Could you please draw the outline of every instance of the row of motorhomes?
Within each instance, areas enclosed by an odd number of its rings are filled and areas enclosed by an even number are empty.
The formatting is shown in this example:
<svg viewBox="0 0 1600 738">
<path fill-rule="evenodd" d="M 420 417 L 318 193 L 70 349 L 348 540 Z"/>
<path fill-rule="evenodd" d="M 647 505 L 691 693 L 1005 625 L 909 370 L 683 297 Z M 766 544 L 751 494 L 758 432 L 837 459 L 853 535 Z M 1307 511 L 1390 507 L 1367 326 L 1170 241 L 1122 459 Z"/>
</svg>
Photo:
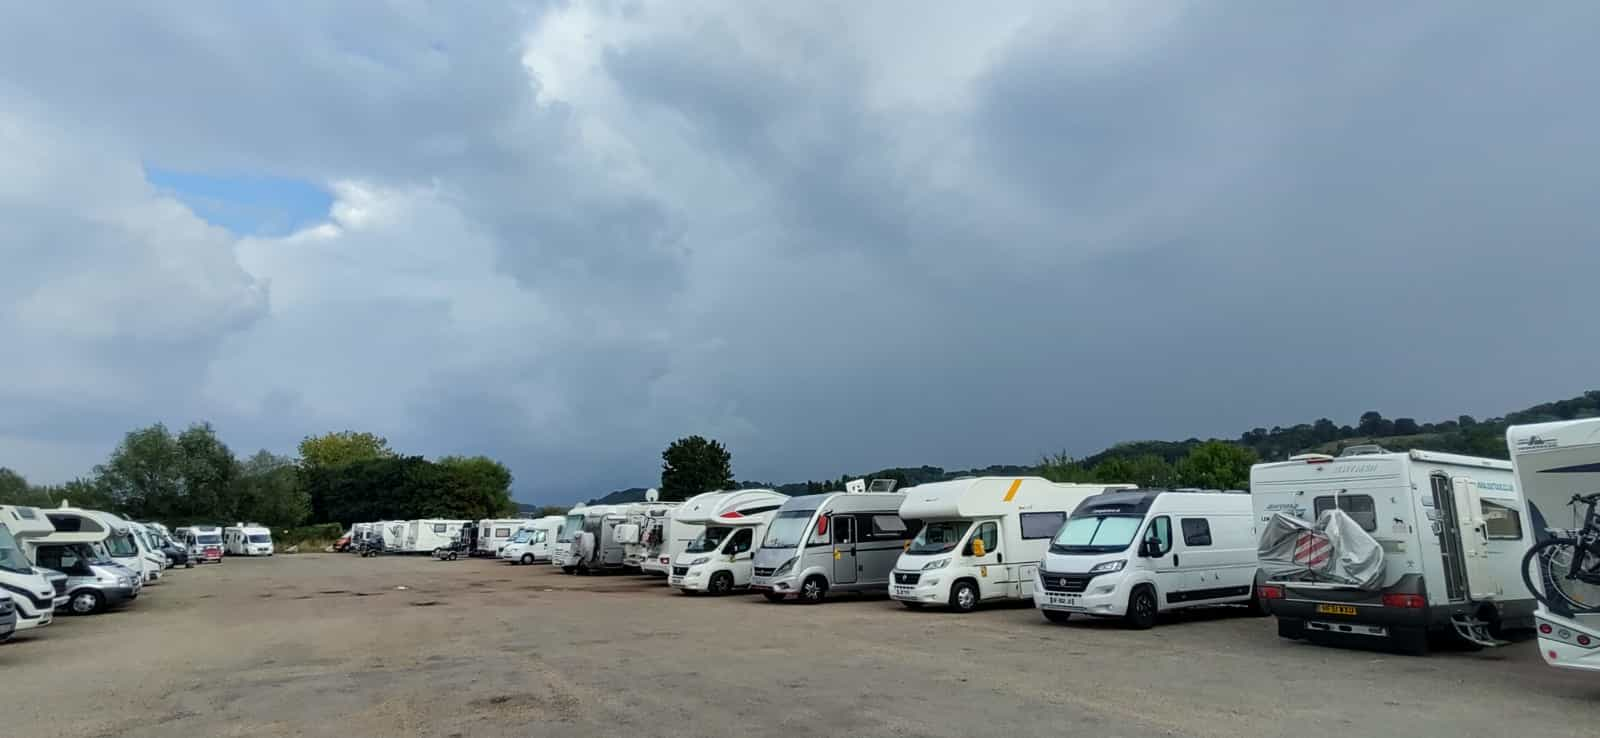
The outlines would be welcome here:
<svg viewBox="0 0 1600 738">
<path fill-rule="evenodd" d="M 168 568 L 221 560 L 223 553 L 270 553 L 270 535 L 264 550 L 260 543 L 251 543 L 256 534 L 244 532 L 241 543 L 232 547 L 224 542 L 242 531 L 256 530 L 242 524 L 227 528 L 198 526 L 170 531 L 159 523 L 135 523 L 108 512 L 73 507 L 65 501 L 58 509 L 0 505 L 0 640 L 9 639 L 17 631 L 33 630 L 51 624 L 55 612 L 88 615 L 136 601 L 146 585 L 160 582 Z"/>
</svg>

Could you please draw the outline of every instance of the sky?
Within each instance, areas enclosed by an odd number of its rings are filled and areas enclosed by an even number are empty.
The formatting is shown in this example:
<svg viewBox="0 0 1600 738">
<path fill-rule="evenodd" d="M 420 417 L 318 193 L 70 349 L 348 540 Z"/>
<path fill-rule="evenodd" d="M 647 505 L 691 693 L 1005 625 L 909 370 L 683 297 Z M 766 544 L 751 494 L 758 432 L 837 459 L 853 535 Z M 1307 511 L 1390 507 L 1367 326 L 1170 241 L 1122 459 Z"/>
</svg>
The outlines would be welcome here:
<svg viewBox="0 0 1600 738">
<path fill-rule="evenodd" d="M 1496 414 L 1592 389 L 1600 348 L 1591 299 L 1598 272 L 1600 3 L 1555 0 L 1531 5 L 1019 0 L 1013 3 L 652 1 L 271 3 L 15 4 L 0 31 L 0 462 L 41 483 L 84 475 L 136 426 L 211 421 L 234 451 L 291 453 L 302 436 L 347 428 L 379 433 L 407 454 L 489 454 L 512 467 L 518 500 L 557 504 L 658 481 L 661 450 L 675 437 L 702 433 L 730 446 L 737 478 L 784 482 L 901 465 L 978 466 L 1092 452 L 1121 440 L 1223 436 L 1328 417 L 1350 424 L 1366 409 L 1421 420 Z"/>
</svg>

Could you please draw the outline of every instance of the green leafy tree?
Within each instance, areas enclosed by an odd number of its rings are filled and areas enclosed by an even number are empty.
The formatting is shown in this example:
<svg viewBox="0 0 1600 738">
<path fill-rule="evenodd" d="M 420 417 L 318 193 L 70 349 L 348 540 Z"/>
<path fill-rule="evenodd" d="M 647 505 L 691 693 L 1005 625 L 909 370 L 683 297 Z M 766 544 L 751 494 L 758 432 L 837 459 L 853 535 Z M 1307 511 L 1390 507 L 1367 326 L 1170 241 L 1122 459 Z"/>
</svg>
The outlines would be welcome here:
<svg viewBox="0 0 1600 738">
<path fill-rule="evenodd" d="M 500 517 L 514 513 L 517 508 L 510 495 L 513 476 L 510 470 L 499 462 L 484 456 L 445 456 L 436 462 L 444 476 L 447 508 L 452 512 L 460 514 L 464 519 L 476 519 Z"/>
<path fill-rule="evenodd" d="M 332 432 L 317 436 L 308 436 L 301 441 L 298 447 L 301 464 L 307 467 L 331 468 L 358 461 L 395 457 L 385 438 L 371 433 L 347 430 L 339 432 Z"/>
<path fill-rule="evenodd" d="M 1093 468 L 1093 481 L 1107 484 L 1126 483 L 1136 484 L 1145 488 L 1162 489 L 1176 486 L 1178 477 L 1176 468 L 1159 456 L 1151 454 L 1127 458 L 1111 458 Z"/>
<path fill-rule="evenodd" d="M 1198 446 L 1179 462 L 1176 469 L 1178 481 L 1181 486 L 1209 489 L 1244 489 L 1248 487 L 1250 467 L 1259 460 L 1256 453 L 1250 449 L 1221 441 L 1209 441 Z"/>
<path fill-rule="evenodd" d="M 159 519 L 195 522 L 210 521 L 232 517 L 235 511 L 234 486 L 239 474 L 239 465 L 230 448 L 218 438 L 213 427 L 208 422 L 192 425 L 177 437 L 176 442 L 180 455 L 179 465 L 180 483 L 179 496 L 175 503 L 159 514 Z"/>
<path fill-rule="evenodd" d="M 301 484 L 301 477 L 292 459 L 262 450 L 239 464 L 239 472 L 235 485 L 233 514 L 225 518 L 259 522 L 270 527 L 292 527 L 301 525 L 309 518 L 311 511 L 310 497 Z"/>
<path fill-rule="evenodd" d="M 35 506 L 33 491 L 24 477 L 15 471 L 5 467 L 0 467 L 0 504 Z"/>
<path fill-rule="evenodd" d="M 1048 480 L 1060 483 L 1085 483 L 1095 481 L 1093 472 L 1064 451 L 1060 453 L 1045 456 L 1041 461 L 1038 468 L 1038 474 Z"/>
<path fill-rule="evenodd" d="M 660 489 L 660 499 L 666 501 L 680 501 L 708 491 L 731 488 L 734 484 L 730 452 L 718 442 L 696 435 L 675 440 L 662 454 L 663 462 Z"/>
<path fill-rule="evenodd" d="M 95 467 L 96 482 L 108 493 L 116 510 L 136 519 L 168 519 L 182 509 L 180 498 L 183 489 L 185 467 L 183 450 L 164 424 L 157 424 L 129 432 L 104 464 Z"/>
</svg>

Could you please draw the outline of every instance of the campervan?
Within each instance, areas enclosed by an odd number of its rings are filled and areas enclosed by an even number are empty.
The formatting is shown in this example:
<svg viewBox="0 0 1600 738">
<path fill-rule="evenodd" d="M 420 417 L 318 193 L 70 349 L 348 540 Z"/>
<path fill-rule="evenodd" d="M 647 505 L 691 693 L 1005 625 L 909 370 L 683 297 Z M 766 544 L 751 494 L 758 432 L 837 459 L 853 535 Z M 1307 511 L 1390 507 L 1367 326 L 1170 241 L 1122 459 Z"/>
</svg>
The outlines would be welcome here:
<svg viewBox="0 0 1600 738">
<path fill-rule="evenodd" d="M 624 523 L 618 526 L 614 534 L 624 545 L 624 567 L 644 571 L 646 563 L 658 561 L 662 551 L 668 544 L 669 528 L 672 513 L 681 503 L 656 501 L 656 490 L 647 490 L 647 501 L 624 506 Z"/>
<path fill-rule="evenodd" d="M 88 532 L 58 533 L 25 543 L 35 563 L 40 567 L 65 575 L 65 610 L 75 615 L 92 614 L 133 601 L 141 594 L 143 584 L 140 573 L 118 563 L 110 557 L 103 542 L 104 534 Z"/>
<path fill-rule="evenodd" d="M 498 556 L 502 548 L 508 544 L 519 529 L 530 521 L 525 519 L 485 519 L 477 522 L 473 529 L 476 533 L 472 555 L 487 556 Z"/>
<path fill-rule="evenodd" d="M 27 630 L 44 627 L 52 623 L 54 608 L 66 604 L 64 584 L 61 592 L 42 570 L 36 569 L 24 546 L 28 540 L 36 540 L 54 532 L 54 527 L 39 509 L 31 507 L 0 505 L 0 589 L 11 595 L 16 612 L 16 630 Z"/>
<path fill-rule="evenodd" d="M 61 507 L 43 510 L 58 533 L 88 533 L 92 541 L 101 543 L 112 560 L 139 574 L 144 584 L 157 582 L 162 577 L 162 567 L 154 557 L 149 556 L 127 520 L 106 512 L 74 508 L 64 501 Z"/>
<path fill-rule="evenodd" d="M 972 612 L 981 601 L 1032 599 L 1036 571 L 1052 538 L 1069 514 L 1084 499 L 1109 489 L 1128 488 L 1132 485 L 1098 485 L 1055 483 L 1039 477 L 973 477 L 920 485 L 907 491 L 899 511 L 901 519 L 921 521 L 922 527 L 895 565 L 889 596 L 911 609 L 940 604 L 958 612 Z"/>
<path fill-rule="evenodd" d="M 453 543 L 464 526 L 468 525 L 470 521 L 458 520 L 424 519 L 408 521 L 404 524 L 403 541 L 399 552 L 406 553 L 430 553 L 439 548 L 447 548 Z"/>
<path fill-rule="evenodd" d="M 720 595 L 748 587 L 753 577 L 754 552 L 757 542 L 763 538 L 768 525 L 788 497 L 770 489 L 747 489 L 727 492 L 704 500 L 697 511 L 682 516 L 684 521 L 704 526 L 700 535 L 674 558 L 668 584 L 687 593 L 704 592 Z"/>
<path fill-rule="evenodd" d="M 198 563 L 221 563 L 224 555 L 222 536 L 222 528 L 215 526 L 205 526 L 201 525 L 178 529 L 182 536 L 180 542 L 187 546 L 191 559 Z"/>
<path fill-rule="evenodd" d="M 1500 629 L 1532 627 L 1534 601 L 1521 576 L 1520 563 L 1532 540 L 1510 462 L 1420 450 L 1394 454 L 1375 447 L 1355 447 L 1338 456 L 1307 454 L 1251 467 L 1251 493 L 1258 532 L 1258 599 L 1277 620 L 1279 636 L 1316 642 L 1383 645 L 1414 654 L 1427 653 L 1430 632 L 1453 632 L 1472 645 L 1497 646 Z"/>
<path fill-rule="evenodd" d="M 564 573 L 588 573 L 622 569 L 625 555 L 624 546 L 615 536 L 616 527 L 624 522 L 624 505 L 594 505 L 576 509 L 567 515 L 563 524 L 562 536 L 569 539 L 563 556 L 556 560 Z M 593 545 L 585 557 L 579 549 L 575 537 L 581 531 L 591 537 Z"/>
<path fill-rule="evenodd" d="M 700 536 L 705 527 L 703 523 L 689 521 L 702 519 L 704 507 L 709 501 L 725 492 L 713 491 L 692 497 L 674 507 L 661 527 L 662 542 L 654 558 L 647 559 L 640 564 L 641 570 L 645 573 L 668 577 L 672 566 L 672 561 Z"/>
<path fill-rule="evenodd" d="M 920 528 L 920 521 L 904 521 L 898 514 L 906 495 L 894 492 L 894 480 L 874 480 L 876 492 L 835 492 L 790 498 L 777 510 L 755 554 L 751 587 L 773 602 L 781 601 L 792 595 L 807 603 L 821 602 L 830 592 L 886 591 L 897 559 Z"/>
<path fill-rule="evenodd" d="M 1559 531 L 1562 537 L 1583 527 L 1587 505 L 1573 503 L 1573 496 L 1600 493 L 1600 419 L 1592 419 L 1510 427 L 1506 433 L 1517 481 L 1526 503 L 1527 528 L 1541 541 Z M 1600 672 L 1600 612 L 1578 613 L 1569 608 L 1557 609 L 1539 601 L 1536 613 L 1536 632 L 1541 655 L 1551 666 Z M 1547 564 L 1530 561 L 1529 575 L 1537 586 L 1549 593 Z M 1593 584 L 1575 585 L 1593 593 Z"/>
<path fill-rule="evenodd" d="M 576 533 L 582 526 L 583 517 L 582 512 L 588 507 L 581 503 L 569 509 L 558 532 L 555 542 L 551 546 L 552 563 L 562 566 L 569 556 L 573 539 Z M 574 524 L 568 523 L 575 520 Z"/>
<path fill-rule="evenodd" d="M 540 562 L 551 562 L 552 551 L 565 519 L 563 516 L 546 516 L 533 520 L 525 520 L 509 543 L 501 548 L 499 558 L 514 563 L 529 565 Z"/>
<path fill-rule="evenodd" d="M 240 522 L 233 526 L 224 528 L 222 536 L 227 555 L 252 556 L 274 556 L 274 547 L 270 530 L 257 524 Z"/>
<path fill-rule="evenodd" d="M 1115 490 L 1089 497 L 1079 504 L 1054 536 L 1033 581 L 1035 606 L 1052 622 L 1065 622 L 1074 614 L 1122 618 L 1134 628 L 1152 628 L 1159 613 L 1187 607 L 1246 603 L 1259 613 L 1254 597 L 1257 558 L 1255 524 L 1251 499 L 1244 491 L 1137 490 Z"/>
</svg>

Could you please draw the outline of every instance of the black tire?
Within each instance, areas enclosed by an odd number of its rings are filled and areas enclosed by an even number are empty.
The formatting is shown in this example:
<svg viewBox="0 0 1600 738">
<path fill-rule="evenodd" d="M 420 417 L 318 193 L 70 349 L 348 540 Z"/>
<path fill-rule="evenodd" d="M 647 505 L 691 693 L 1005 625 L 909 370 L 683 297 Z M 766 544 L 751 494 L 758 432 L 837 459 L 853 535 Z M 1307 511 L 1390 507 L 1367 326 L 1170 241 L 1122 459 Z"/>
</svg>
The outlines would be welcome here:
<svg viewBox="0 0 1600 738">
<path fill-rule="evenodd" d="M 72 595 L 68 605 L 69 611 L 76 615 L 87 615 L 101 612 L 105 607 L 105 599 L 100 593 L 93 590 L 81 590 Z"/>
<path fill-rule="evenodd" d="M 1041 611 L 1045 619 L 1051 623 L 1060 624 L 1064 624 L 1070 621 L 1071 613 L 1062 611 L 1045 609 Z"/>
<path fill-rule="evenodd" d="M 1300 640 L 1305 637 L 1303 621 L 1297 619 L 1278 617 L 1277 622 L 1278 635 L 1281 638 L 1292 640 Z"/>
<path fill-rule="evenodd" d="M 956 581 L 952 586 L 948 606 L 951 611 L 961 613 L 968 613 L 976 609 L 979 599 L 979 593 L 976 584 L 967 580 Z"/>
<path fill-rule="evenodd" d="M 814 575 L 805 580 L 802 584 L 799 596 L 800 601 L 809 604 L 819 604 L 826 599 L 828 588 L 827 580 L 820 576 Z"/>
<path fill-rule="evenodd" d="M 768 602 L 779 603 L 785 601 L 786 595 L 782 593 L 769 591 L 762 594 Z"/>
<path fill-rule="evenodd" d="M 1254 617 L 1262 617 L 1270 615 L 1260 597 L 1259 588 L 1252 587 L 1252 593 L 1250 599 L 1247 604 L 1247 615 Z"/>
<path fill-rule="evenodd" d="M 523 565 L 532 565 L 534 562 L 534 556 L 530 553 L 526 553 L 521 557 L 520 562 Z"/>
<path fill-rule="evenodd" d="M 708 582 L 707 589 L 708 594 L 715 596 L 723 596 L 731 593 L 733 589 L 734 583 L 733 575 L 729 572 L 725 571 L 720 571 L 713 574 Z"/>
<path fill-rule="evenodd" d="M 1138 630 L 1147 630 L 1155 626 L 1158 607 L 1153 589 L 1147 585 L 1141 585 L 1133 590 L 1130 594 L 1127 609 L 1124 620 L 1128 627 Z"/>
</svg>

